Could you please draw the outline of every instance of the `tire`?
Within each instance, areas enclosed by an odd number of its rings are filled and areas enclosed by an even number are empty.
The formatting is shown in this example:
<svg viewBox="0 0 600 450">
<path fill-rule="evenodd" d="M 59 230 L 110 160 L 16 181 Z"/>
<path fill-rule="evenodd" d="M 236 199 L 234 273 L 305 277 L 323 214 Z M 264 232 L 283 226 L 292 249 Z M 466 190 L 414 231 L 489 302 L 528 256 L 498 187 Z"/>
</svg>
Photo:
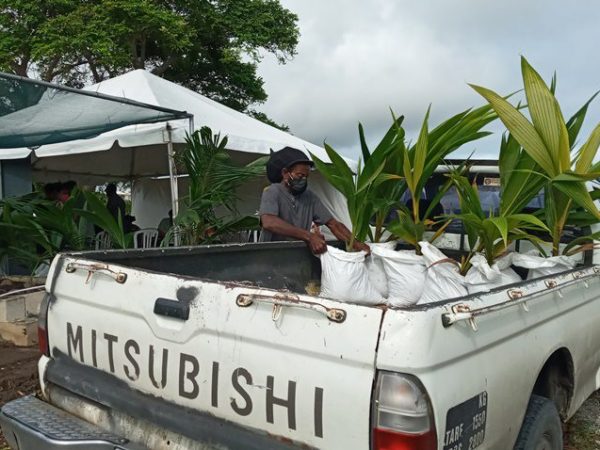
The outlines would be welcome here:
<svg viewBox="0 0 600 450">
<path fill-rule="evenodd" d="M 562 424 L 556 407 L 552 401 L 544 397 L 532 395 L 515 445 L 513 450 L 563 450 L 563 445 Z"/>
</svg>

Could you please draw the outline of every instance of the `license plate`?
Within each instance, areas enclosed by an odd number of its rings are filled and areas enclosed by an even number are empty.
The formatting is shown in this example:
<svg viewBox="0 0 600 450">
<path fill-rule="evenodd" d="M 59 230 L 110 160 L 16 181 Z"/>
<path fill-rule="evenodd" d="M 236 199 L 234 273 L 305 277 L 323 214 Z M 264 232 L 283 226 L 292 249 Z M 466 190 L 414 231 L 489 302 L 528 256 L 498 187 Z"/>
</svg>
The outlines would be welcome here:
<svg viewBox="0 0 600 450">
<path fill-rule="evenodd" d="M 485 391 L 460 404 L 455 406 L 448 411 L 446 421 L 446 428 L 444 436 L 444 445 L 443 450 L 472 450 L 481 446 L 485 438 L 485 430 L 487 410 L 487 392 Z"/>
</svg>

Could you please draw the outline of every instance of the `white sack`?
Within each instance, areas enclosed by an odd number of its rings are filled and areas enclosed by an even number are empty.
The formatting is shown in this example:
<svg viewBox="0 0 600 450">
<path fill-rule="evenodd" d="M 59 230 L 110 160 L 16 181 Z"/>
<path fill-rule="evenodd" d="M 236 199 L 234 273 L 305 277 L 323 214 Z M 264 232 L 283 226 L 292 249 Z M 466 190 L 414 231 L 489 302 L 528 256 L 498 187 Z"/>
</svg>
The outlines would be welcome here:
<svg viewBox="0 0 600 450">
<path fill-rule="evenodd" d="M 479 254 L 474 255 L 470 262 L 472 266 L 465 277 L 469 294 L 478 292 L 487 291 L 497 287 L 522 281 L 520 276 L 510 267 L 513 261 L 513 252 L 509 254 L 496 260 L 492 266 L 489 265 L 486 259 L 483 255 Z"/>
<path fill-rule="evenodd" d="M 388 280 L 384 267 L 384 264 L 381 256 L 377 253 L 379 249 L 388 249 L 393 251 L 396 245 L 395 241 L 391 242 L 369 243 L 368 244 L 371 250 L 371 256 L 366 259 L 366 264 L 370 281 L 372 286 L 385 298 L 387 298 L 389 293 Z"/>
<path fill-rule="evenodd" d="M 321 296 L 342 301 L 346 301 L 370 305 L 383 303 L 384 299 L 370 283 L 367 268 L 365 262 L 366 252 L 362 251 L 358 252 L 346 252 L 330 246 L 328 246 L 327 251 L 319 256 L 321 261 L 322 270 L 321 279 Z"/>
<path fill-rule="evenodd" d="M 423 240 L 420 244 L 425 264 L 427 268 L 423 292 L 417 304 L 423 304 L 435 302 L 457 297 L 466 296 L 468 292 L 465 286 L 465 280 L 459 271 L 458 264 L 452 261 L 433 245 Z"/>
<path fill-rule="evenodd" d="M 537 251 L 524 254 L 515 254 L 513 258 L 513 263 L 515 266 L 529 269 L 527 279 L 537 278 L 555 274 L 564 271 L 571 269 L 576 265 L 578 261 L 577 257 L 561 255 L 563 256 L 546 257 L 540 256 Z"/>
<path fill-rule="evenodd" d="M 387 279 L 389 291 L 388 302 L 390 305 L 399 307 L 413 305 L 418 301 L 422 294 L 425 278 L 425 264 L 422 256 L 416 255 L 414 251 L 396 251 L 391 248 L 379 247 L 372 249 L 372 253 L 383 262 L 383 265 Z"/>
</svg>

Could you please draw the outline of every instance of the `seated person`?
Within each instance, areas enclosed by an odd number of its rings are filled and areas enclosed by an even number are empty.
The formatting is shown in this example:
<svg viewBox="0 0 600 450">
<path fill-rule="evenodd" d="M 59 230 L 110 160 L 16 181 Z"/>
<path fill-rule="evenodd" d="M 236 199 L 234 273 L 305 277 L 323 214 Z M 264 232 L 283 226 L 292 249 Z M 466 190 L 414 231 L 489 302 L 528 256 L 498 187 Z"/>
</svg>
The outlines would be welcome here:
<svg viewBox="0 0 600 450">
<path fill-rule="evenodd" d="M 159 241 L 162 241 L 169 230 L 173 225 L 173 216 L 172 209 L 168 211 L 168 217 L 163 218 L 159 223 L 157 228 L 159 233 Z"/>
<path fill-rule="evenodd" d="M 125 233 L 130 233 L 141 230 L 140 229 L 140 227 L 136 224 L 134 223 L 136 219 L 136 217 L 131 215 L 125 215 L 124 218 L 123 228 Z"/>
</svg>

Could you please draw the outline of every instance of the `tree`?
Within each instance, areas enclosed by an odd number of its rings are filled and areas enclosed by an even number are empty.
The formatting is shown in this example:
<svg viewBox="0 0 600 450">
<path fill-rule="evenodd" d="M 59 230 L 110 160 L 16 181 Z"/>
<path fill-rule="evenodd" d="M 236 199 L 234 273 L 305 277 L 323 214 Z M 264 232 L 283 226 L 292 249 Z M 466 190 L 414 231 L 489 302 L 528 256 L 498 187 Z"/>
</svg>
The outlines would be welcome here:
<svg viewBox="0 0 600 450">
<path fill-rule="evenodd" d="M 199 92 L 240 111 L 247 111 L 250 104 L 265 101 L 267 97 L 262 80 L 257 74 L 257 65 L 266 53 L 271 53 L 282 63 L 294 56 L 299 34 L 296 15 L 281 6 L 278 0 L 0 0 L 0 70 L 80 87 L 88 81 L 98 82 L 134 69 L 143 68 Z"/>
</svg>

